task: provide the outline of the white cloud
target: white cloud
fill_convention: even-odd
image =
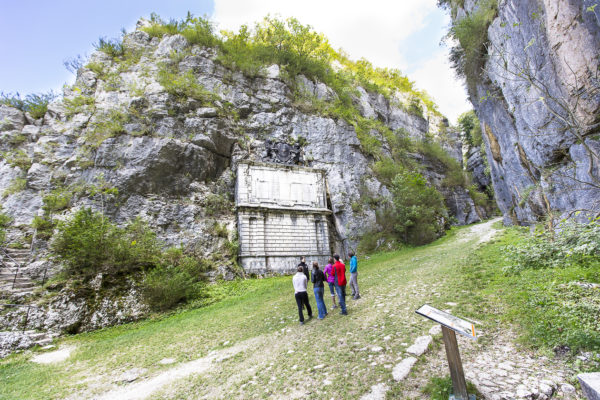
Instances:
[[[447,51],[441,50],[430,59],[423,62],[417,70],[408,77],[415,82],[419,89],[423,89],[428,92],[438,105],[441,112],[449,118],[450,122],[455,124],[459,115],[473,107],[467,99],[466,90],[463,85],[462,81],[456,79],[450,64]]]
[[[355,0],[308,0],[298,1],[276,0],[215,0],[214,18],[220,29],[235,30],[242,24],[252,24],[260,20],[268,14],[289,17],[296,17],[301,23],[312,25],[316,30],[325,34],[335,48],[342,48],[356,59],[363,57],[378,66],[399,67],[402,60],[398,47],[400,42],[415,31],[423,27],[425,17],[435,5],[435,0],[404,1],[372,0],[368,2]]]
[[[361,1],[355,0],[304,0],[300,1],[282,0],[215,0],[213,20],[217,22],[219,29],[236,30],[243,24],[252,25],[267,15],[297,18],[302,24],[310,24],[317,31],[325,34],[334,48],[341,48],[347,52],[352,59],[366,58],[376,66],[407,70],[407,60],[402,52],[401,43],[412,34],[425,27],[425,19],[436,7],[436,0],[400,1],[380,0]],[[447,63],[442,63],[439,55],[419,67],[411,63],[411,69],[417,71],[410,77],[416,81],[417,87],[427,90],[439,105],[442,113],[447,113],[451,120],[455,120],[454,109],[460,104],[465,104],[464,91],[457,82],[452,86],[454,79]],[[454,96],[458,97],[447,103],[444,99]],[[454,91],[439,90],[441,84],[445,89]]]

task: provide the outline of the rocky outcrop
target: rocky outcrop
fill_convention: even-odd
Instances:
[[[54,220],[65,219],[81,206],[101,210],[120,225],[141,216],[168,245],[180,245],[207,257],[218,251],[224,239],[213,234],[215,220],[225,225],[232,240],[236,230],[234,216],[227,207],[215,214],[208,205],[216,194],[224,203],[231,204],[234,188],[234,172],[239,161],[259,159],[265,140],[304,143],[303,150],[308,165],[326,171],[329,199],[338,240],[346,249],[355,248],[361,235],[377,226],[374,206],[365,206],[358,214],[351,205],[365,195],[390,197],[390,192],[372,173],[373,157],[363,150],[354,126],[344,121],[300,107],[288,77],[282,77],[276,64],[265,69],[261,77],[249,78],[218,63],[213,49],[189,45],[181,35],[167,36],[160,40],[139,30],[124,36],[123,47],[139,56],[134,63],[124,64],[101,52],[93,54],[87,67],[80,69],[74,86],[65,89],[64,98],[51,104],[43,120],[32,120],[20,111],[0,105],[0,148],[8,154],[20,152],[29,162],[15,162],[7,156],[0,160],[0,192],[4,192],[3,211],[11,216],[15,227],[30,227],[35,216],[43,215],[44,196],[51,191],[62,190],[70,194],[68,208],[53,213]],[[44,310],[31,311],[31,327],[73,332],[92,329],[139,318],[145,312],[133,282],[129,291],[121,296],[98,297],[98,292],[74,296],[72,291],[56,288],[54,299],[46,302]],[[380,119],[392,130],[404,129],[415,140],[432,136],[428,119],[406,112],[398,102],[359,88],[353,102],[364,117]],[[480,220],[481,216],[463,187],[443,187],[444,194],[457,223],[464,224]],[[335,99],[335,92],[323,84],[298,76],[295,83],[313,99],[328,101]],[[159,77],[166,69],[191,79],[180,88],[166,88]],[[423,172],[436,186],[444,180],[444,166],[428,166],[424,159]],[[443,145],[461,162],[459,142],[453,139]],[[38,261],[47,256],[45,240],[34,241]],[[119,193],[103,197],[97,189],[115,187]],[[216,266],[217,274],[232,275],[224,263]],[[382,138],[382,154],[390,154],[390,145]],[[9,315],[2,318],[7,325],[18,317]]]
[[[479,187],[482,191],[490,185],[491,185],[491,178],[487,169],[487,165],[486,161],[483,156],[480,148],[476,147],[471,147],[466,154],[466,169],[472,173],[475,182]]]
[[[581,219],[597,215],[600,210],[600,171],[599,167],[600,141],[599,115],[600,109],[600,82],[598,78],[600,43],[600,10],[589,0],[538,1],[534,0],[505,0],[499,2],[497,16],[488,28],[487,58],[481,75],[467,77],[472,83],[470,97],[481,123],[497,202],[508,223],[530,224],[550,216],[557,218],[574,216],[578,210]],[[476,1],[467,1],[456,13],[455,23],[476,13],[479,6]]]

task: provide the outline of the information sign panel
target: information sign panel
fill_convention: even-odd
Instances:
[[[428,305],[424,305],[416,311],[416,313],[432,320],[452,330],[472,339],[477,339],[476,335],[474,325],[470,322],[464,320],[446,312],[437,309]]]

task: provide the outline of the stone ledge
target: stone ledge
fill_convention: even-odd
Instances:
[[[583,373],[578,375],[581,387],[588,400],[600,400],[600,372],[595,372],[593,373]]]
[[[330,214],[333,212],[326,208],[307,207],[299,206],[268,205],[262,204],[244,203],[240,203],[235,206],[240,211],[257,211],[266,210],[273,211],[271,210],[280,211],[286,214],[292,212],[298,212],[304,215],[315,214],[319,215],[326,214]],[[307,212],[309,214],[303,214]]]
[[[323,169],[303,166],[272,163],[260,162],[255,161],[241,160],[238,165],[247,165],[251,167],[253,166],[258,167],[262,167],[272,169],[282,170],[282,169],[321,173],[325,174],[327,172]]]

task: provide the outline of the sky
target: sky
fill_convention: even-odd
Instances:
[[[416,83],[416,88],[426,90],[433,98],[443,114],[454,124],[459,114],[470,109],[463,83],[456,78],[448,63],[448,49],[440,44],[450,22],[448,14],[436,7],[436,0],[400,1],[378,0],[250,0],[87,0],[0,0],[0,50],[3,60],[0,64],[0,91],[7,93],[38,93],[53,90],[59,92],[64,83],[74,82],[74,77],[63,65],[64,60],[80,55],[90,55],[93,51],[93,44],[100,38],[119,38],[122,27],[131,32],[140,17],[148,17],[152,11],[167,19],[183,19],[189,10],[194,15],[207,16],[216,23],[218,29],[236,30],[242,24],[252,25],[267,15],[297,18],[301,23],[310,25],[317,31],[325,34],[334,48],[342,48],[353,59],[365,58],[377,66],[399,69]]]

